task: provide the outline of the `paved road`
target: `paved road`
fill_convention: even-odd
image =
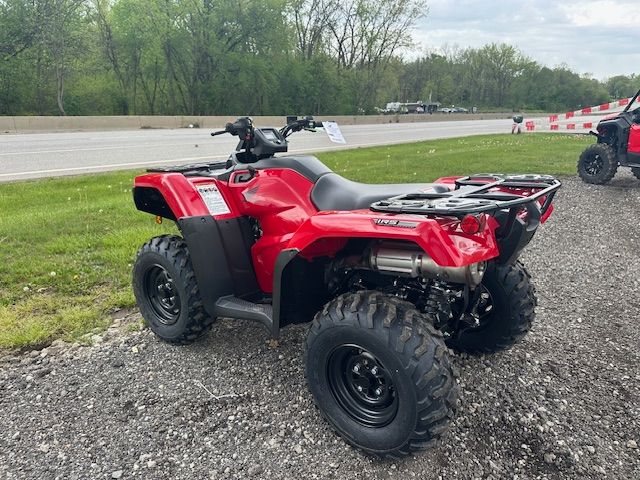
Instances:
[[[0,135],[0,182],[124,169],[144,168],[149,166],[179,164],[225,159],[237,143],[235,138],[228,136],[210,137],[205,129],[180,129],[176,130],[147,130],[104,132],[88,132]],[[363,125],[343,126],[342,130],[348,143],[344,146],[331,143],[324,133],[301,132],[291,137],[290,152],[297,153],[398,143],[479,134],[505,133],[510,131],[511,120],[486,120],[450,121],[407,124]]]

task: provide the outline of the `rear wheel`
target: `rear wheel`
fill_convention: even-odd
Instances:
[[[342,295],[327,304],[315,318],[306,342],[306,370],[309,386],[317,406],[337,432],[350,444],[376,456],[395,458],[426,447],[437,440],[447,429],[456,404],[457,388],[447,350],[440,332],[434,328],[426,315],[421,313],[410,303],[376,292],[369,291]]]
[[[139,251],[133,270],[133,287],[138,306],[145,320],[153,332],[165,341],[181,344],[190,343],[208,331],[214,321],[204,309],[186,243],[181,237],[168,235],[155,237],[143,245]]]
[[[510,347],[523,337],[530,329],[535,317],[535,307],[537,303],[534,287],[529,274],[521,263],[503,265],[490,264],[479,287],[479,298],[475,314],[475,323],[461,321],[459,328],[451,332],[451,336],[447,340],[447,345],[455,350],[471,353],[492,353]]]
[[[587,183],[596,184],[604,184],[610,181],[614,176],[617,170],[618,164],[615,153],[611,146],[603,143],[594,144],[586,148],[580,156],[577,167],[578,173],[582,180]]]

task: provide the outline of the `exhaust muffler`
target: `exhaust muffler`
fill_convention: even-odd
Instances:
[[[404,244],[382,243],[372,247],[369,257],[369,265],[371,269],[386,273],[412,277],[423,277],[453,283],[467,284],[472,287],[479,285],[486,269],[486,262],[480,262],[460,267],[446,267],[438,265],[431,257],[417,247],[413,248]]]

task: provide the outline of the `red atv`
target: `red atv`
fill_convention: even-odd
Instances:
[[[528,331],[534,318],[535,294],[529,275],[517,258],[539,227],[551,214],[553,197],[560,184],[554,177],[534,175],[481,175],[443,178],[432,184],[369,185],[348,181],[311,156],[274,156],[287,151],[290,133],[315,127],[313,118],[293,119],[282,129],[254,127],[250,118],[242,118],[213,135],[228,133],[241,139],[237,150],[226,162],[153,169],[135,179],[134,200],[138,209],[176,222],[183,236],[168,235],[154,238],[141,247],[133,271],[133,286],[139,309],[153,332],[166,341],[182,345],[204,335],[217,317],[258,320],[276,340],[282,326],[311,322],[306,344],[306,374],[315,402],[328,421],[351,444],[377,456],[397,457],[425,447],[445,432],[456,405],[456,385],[448,347],[465,352],[491,352],[510,346]]]
[[[605,184],[613,178],[619,165],[629,167],[636,178],[640,179],[640,89],[630,101],[622,112],[606,116],[598,123],[597,132],[589,132],[597,137],[597,143],[588,147],[581,155],[578,162],[578,173],[584,182],[595,184]]]

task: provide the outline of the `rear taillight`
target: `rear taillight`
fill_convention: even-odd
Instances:
[[[472,235],[476,234],[482,230],[486,222],[486,218],[484,214],[477,215],[467,214],[460,222],[460,229],[466,234]]]

